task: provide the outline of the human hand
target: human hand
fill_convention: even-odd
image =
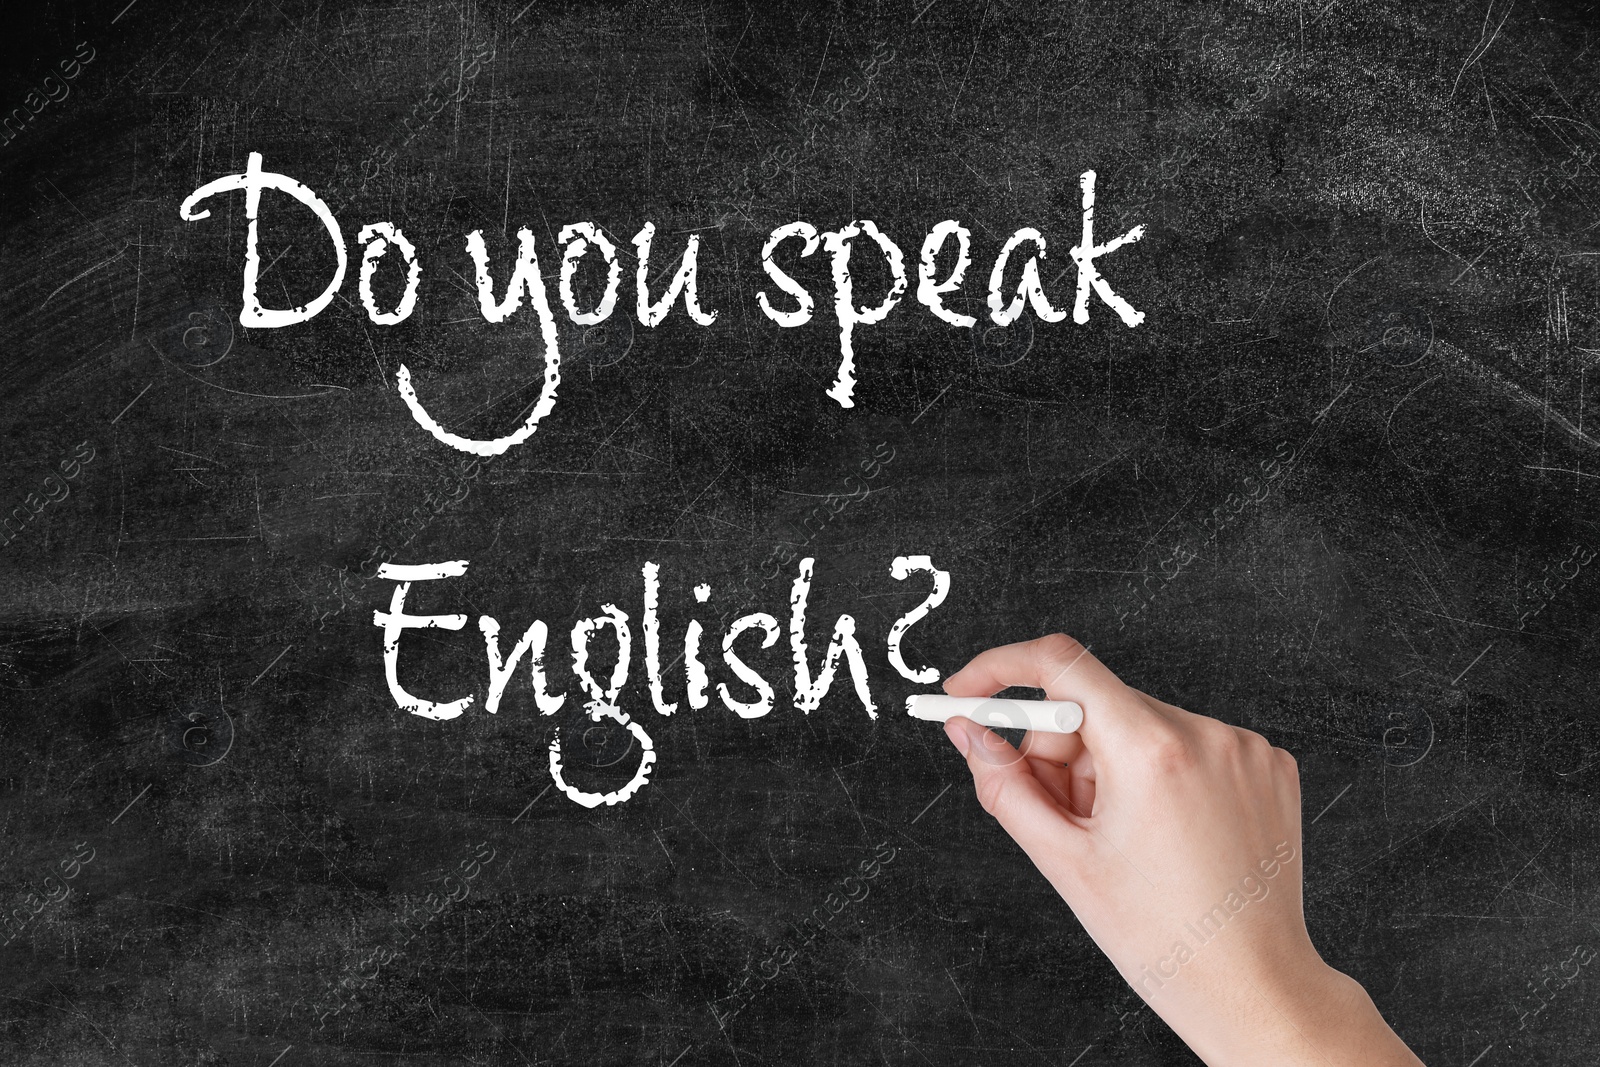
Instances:
[[[1136,991],[1208,1065],[1419,1065],[1357,983],[1324,964],[1310,941],[1303,914],[1299,778],[1294,758],[1259,735],[1176,707],[1128,687],[1075,640],[1057,635],[985,651],[944,683],[953,696],[989,696],[1010,685],[1041,688],[1049,699],[1077,701],[1085,710],[1078,734],[1029,733],[1015,749],[1003,737],[962,717],[949,720],[945,730],[972,770],[979,802],[1017,842],[1072,909],[1086,931]]]

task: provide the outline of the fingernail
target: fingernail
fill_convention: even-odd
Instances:
[[[970,739],[964,727],[962,719],[954,718],[947,721],[944,725],[947,736],[963,757],[967,755],[970,745]]]

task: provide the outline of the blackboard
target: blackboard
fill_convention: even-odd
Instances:
[[[937,728],[904,715],[914,683],[887,662],[889,628],[930,594],[928,573],[891,574],[895,558],[925,556],[950,577],[949,596],[905,633],[905,663],[949,674],[983,647],[1065,630],[1144,691],[1263,733],[1301,762],[1308,921],[1322,955],[1357,978],[1429,1064],[1591,1063],[1596,1042],[1596,851],[1596,403],[1586,375],[1600,353],[1593,5],[1400,3],[1074,4],[397,3],[112,0],[8,11],[0,167],[0,338],[4,351],[0,815],[3,837],[0,1045],[14,1064],[1198,1063],[1117,977],[1045,881],[977,805],[968,773]],[[246,196],[220,192],[183,219],[186,197],[249,166],[251,153],[328,205],[349,256],[344,282],[313,318],[272,329],[242,324]],[[761,265],[767,235],[798,220],[824,235],[868,219],[903,252],[909,287],[885,319],[854,327],[850,406],[838,402],[841,344],[828,251],[786,242],[774,258],[816,301],[809,323],[781,327],[760,307],[796,308]],[[501,295],[524,228],[535,240],[561,356],[559,394],[525,440],[489,457],[450,448],[417,422],[396,387],[401,365],[442,427],[475,440],[508,435],[540,404],[545,341],[532,304],[494,324],[480,312],[467,234],[479,231]],[[567,777],[595,796],[629,781],[644,755],[636,735],[586,718],[571,667],[571,629],[611,607],[628,617],[634,655],[617,703],[650,737],[651,776],[627,801],[583,806],[555,787],[548,750],[559,735]],[[265,308],[305,307],[334,276],[334,244],[311,211],[271,189],[260,194],[260,298]],[[616,312],[600,325],[575,324],[555,296],[563,228],[581,221],[612,237],[623,269]],[[460,576],[412,583],[407,611],[465,617],[462,628],[406,631],[398,679],[412,695],[473,703],[448,720],[404,711],[386,681],[380,627],[397,585],[377,568],[466,561]],[[840,616],[853,618],[876,715],[857,696],[847,658],[816,709],[797,709],[789,638],[791,582],[811,568],[806,641],[813,671]],[[374,322],[358,296],[365,226],[402,230],[422,267],[414,311],[396,326]],[[988,320],[988,275],[1003,244],[1026,227],[1048,242],[1036,273],[1058,319]],[[695,236],[702,326],[679,299],[655,327],[634,315],[635,233],[654,226],[653,300]],[[1130,327],[1096,291],[1072,318],[1084,175],[1094,173],[1096,241],[1144,229],[1097,266],[1143,321]],[[542,620],[554,713],[539,707],[524,658],[491,715],[482,616],[499,621],[503,648]],[[971,232],[971,266],[939,318],[918,297],[921,243],[946,219]],[[741,637],[741,657],[775,688],[773,711],[747,719],[719,697],[753,698],[720,654],[733,618],[770,613],[780,638]],[[862,233],[851,261],[860,307],[889,292],[888,261]],[[641,622],[654,564],[664,716],[652,707]],[[395,246],[370,278],[376,308],[392,315],[407,281]],[[707,706],[691,706],[682,648],[697,621]],[[596,257],[579,263],[573,293],[590,308],[606,277]],[[588,635],[600,684],[617,655],[614,626]]]

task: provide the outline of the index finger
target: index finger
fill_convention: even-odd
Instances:
[[[1155,715],[1127,685],[1076,640],[1059,633],[1033,640],[996,647],[981,653],[944,682],[947,694],[962,696],[989,696],[1011,685],[1043,689],[1050,700],[1076,700],[1084,709],[1084,720],[1078,731],[1089,748],[1126,741],[1157,720]]]

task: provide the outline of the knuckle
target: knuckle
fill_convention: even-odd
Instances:
[[[1234,732],[1238,735],[1239,741],[1244,751],[1260,756],[1267,756],[1273,748],[1264,736],[1256,732],[1241,728],[1236,728]]]
[[[1032,642],[1032,650],[1044,669],[1045,688],[1058,681],[1086,654],[1086,648],[1078,640],[1063,633],[1056,633],[1039,638]]]
[[[1204,718],[1193,726],[1200,742],[1208,751],[1227,756],[1235,756],[1242,753],[1246,747],[1245,732],[1232,726],[1215,719]]]
[[[1174,730],[1163,730],[1149,741],[1147,756],[1150,765],[1158,774],[1172,775],[1190,771],[1198,765],[1198,756],[1191,740]]]
[[[1082,652],[1083,646],[1078,640],[1060,632],[1035,639],[1032,643],[1036,652],[1047,661],[1056,661],[1069,662]]]

